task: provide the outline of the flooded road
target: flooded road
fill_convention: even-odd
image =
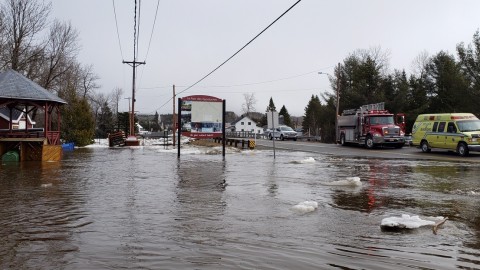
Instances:
[[[480,166],[473,164],[425,160],[371,159],[278,150],[274,161],[272,151],[229,151],[224,159],[214,151],[194,148],[183,149],[181,159],[177,159],[176,150],[165,150],[161,147],[140,147],[135,149],[84,148],[65,153],[62,162],[42,163],[1,164],[0,172],[0,268],[5,269],[456,269],[480,269]],[[434,235],[431,225],[410,230],[386,231],[380,228],[382,219],[403,214],[417,215],[421,218],[442,216],[449,218]],[[316,202],[319,207],[312,209],[294,207],[306,201]],[[353,177],[359,177],[360,185],[340,184]]]

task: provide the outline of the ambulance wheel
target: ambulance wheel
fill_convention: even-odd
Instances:
[[[460,142],[457,147],[457,152],[460,156],[465,157],[463,156],[468,156],[469,152],[468,147],[465,142]]]
[[[374,144],[373,139],[371,135],[368,135],[366,138],[365,143],[365,147],[368,149],[372,149],[374,148]]]
[[[343,133],[340,138],[340,143],[343,147],[344,146],[346,145],[345,136]]]
[[[427,141],[425,140],[421,142],[421,148],[422,152],[427,153],[431,151],[431,150],[429,146]]]

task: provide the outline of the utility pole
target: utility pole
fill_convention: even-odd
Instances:
[[[143,65],[146,63],[144,62],[139,62],[134,59],[134,61],[123,61],[124,64],[126,64],[130,65],[133,69],[132,88],[131,107],[131,112],[130,116],[129,123],[130,136],[135,136],[134,119],[134,114],[135,110],[134,108],[136,100],[135,97],[135,85],[136,73],[136,69],[139,65]]]
[[[135,105],[136,100],[135,97],[135,87],[136,73],[136,69],[139,65],[143,65],[146,63],[137,61],[137,48],[136,44],[137,36],[136,34],[137,30],[137,0],[135,0],[135,11],[134,20],[133,49],[133,61],[123,61],[123,63],[131,66],[133,70],[132,87],[132,94],[131,111],[129,124],[130,132],[129,136],[126,141],[127,145],[135,146],[139,144],[139,143],[135,135],[134,119]]]
[[[172,118],[173,116],[172,123],[172,132],[173,136],[172,139],[173,147],[175,147],[176,140],[175,135],[176,137],[175,131],[175,127],[177,124],[175,110],[175,95],[176,97],[175,90],[175,85],[173,85],[173,99],[172,97],[173,103],[173,111]],[[178,128],[180,128],[179,126]]]
[[[338,64],[337,73],[337,78],[336,97],[336,111],[335,126],[335,130],[336,134],[335,135],[335,142],[336,144],[339,140],[338,135],[339,137],[338,126],[339,106],[339,100],[340,96],[339,91],[340,91],[340,87],[341,69],[340,71],[341,66],[339,62]]]

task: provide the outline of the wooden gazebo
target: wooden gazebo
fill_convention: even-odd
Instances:
[[[9,114],[7,123],[0,124],[0,157],[9,152],[16,151],[19,155],[20,161],[28,161],[32,160],[45,161],[60,160],[62,155],[62,148],[60,142],[60,106],[66,104],[66,101],[51,93],[37,84],[16,71],[10,69],[0,73],[0,107]],[[24,125],[13,124],[14,115],[18,115],[19,112],[25,114],[25,121],[29,121],[29,115],[33,112],[43,114],[43,123],[36,123],[40,126],[39,128],[33,127],[26,122]],[[54,118],[56,121],[56,125],[51,124]]]

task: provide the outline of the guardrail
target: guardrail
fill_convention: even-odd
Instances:
[[[225,134],[227,138],[250,138],[265,139],[267,138],[267,134],[260,133],[256,133],[244,131],[226,131]]]
[[[237,148],[244,149],[254,149],[256,145],[254,139],[231,138],[226,138],[225,141],[225,145],[233,146]],[[213,140],[218,143],[222,143],[223,139],[224,138],[218,137],[217,137],[213,139]]]

